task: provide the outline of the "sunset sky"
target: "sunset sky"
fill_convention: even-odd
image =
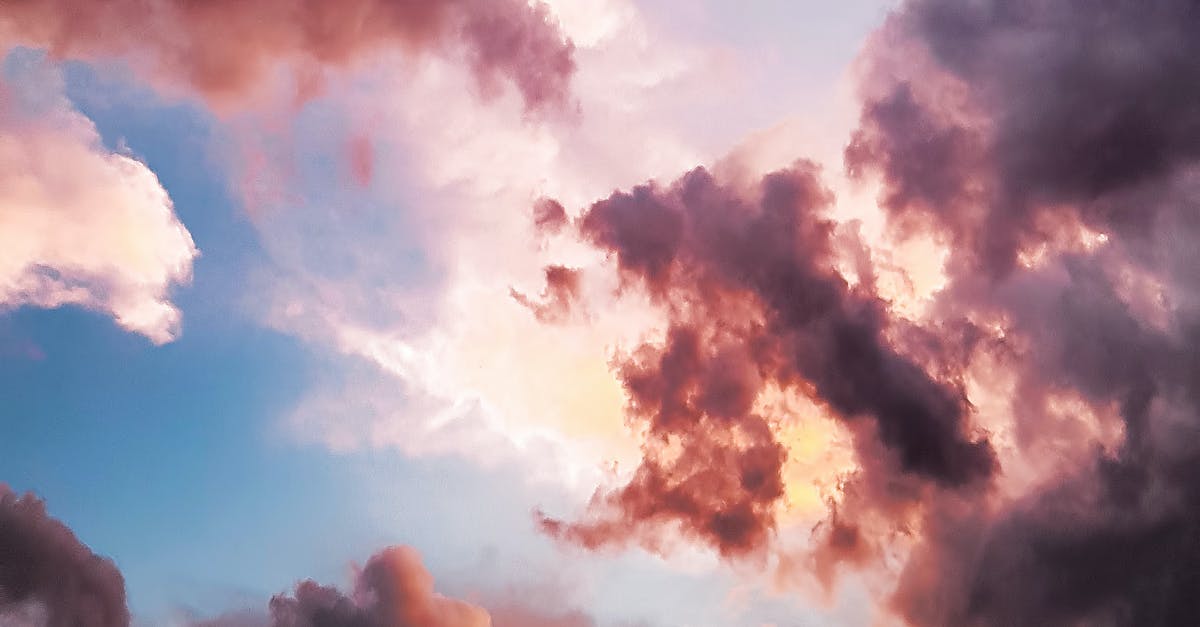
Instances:
[[[750,2],[659,0],[0,0],[0,627],[742,627],[1177,626],[1200,624],[1200,57],[1200,6],[1192,0],[765,0]]]

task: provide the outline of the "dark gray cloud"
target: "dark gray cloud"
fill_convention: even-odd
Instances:
[[[113,562],[95,554],[75,536],[66,525],[48,516],[43,502],[32,494],[17,495],[6,484],[0,484],[0,618],[36,617],[48,627],[128,627],[130,618],[125,599],[124,579]]]
[[[1118,192],[1160,184],[1200,158],[1200,69],[1199,6],[1191,0],[1129,0],[999,1],[913,0],[902,5],[867,51],[879,66],[863,110],[862,126],[846,152],[852,171],[879,171],[885,180],[884,206],[896,215],[923,214],[957,238],[957,254],[973,256],[973,265],[997,275],[1011,269],[1021,247],[1041,239],[1057,214],[1065,212],[1098,230],[1132,236],[1145,233],[1160,212],[1158,203],[1122,196]],[[968,94],[962,103],[948,95],[946,85],[961,87]],[[903,57],[928,56],[930,63],[905,63]]]
[[[897,610],[915,625],[1193,625],[1200,619],[1200,497],[1193,478],[1200,475],[1200,355],[1195,242],[1200,234],[1200,185],[1200,4],[1189,0],[1081,2],[912,0],[901,7],[866,51],[872,65],[860,127],[846,153],[853,174],[880,174],[883,181],[882,203],[899,231],[930,228],[952,243],[951,281],[934,311],[937,324],[1001,319],[1004,332],[993,343],[969,348],[1002,356],[1018,375],[1017,397],[1010,399],[1024,445],[1056,434],[1049,405],[1064,390],[1120,415],[1124,438],[1114,450],[1099,450],[1013,501],[944,499],[924,511],[924,538],[906,568],[894,600]],[[1099,245],[1069,244],[1081,226],[1104,235]],[[1020,261],[1034,250],[1042,256],[1035,264]],[[920,61],[904,66],[900,54]]]

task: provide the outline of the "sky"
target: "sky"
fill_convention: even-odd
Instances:
[[[1200,394],[1200,288],[1195,273],[1200,212],[1200,10],[1192,0],[1022,2],[939,0],[762,1],[600,0],[256,0],[0,1],[0,627],[801,627],[1180,626],[1200,623]]]

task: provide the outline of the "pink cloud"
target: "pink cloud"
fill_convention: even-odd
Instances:
[[[334,3],[293,0],[192,2],[184,0],[121,0],[98,2],[83,0],[10,3],[0,15],[0,42],[49,48],[55,56],[94,59],[123,56],[150,70],[156,81],[190,87],[216,103],[247,96],[278,65],[286,65],[299,72],[297,79],[303,93],[318,91],[320,67],[343,66],[373,52],[391,48],[410,53],[441,51],[462,54],[485,93],[495,91],[501,79],[514,83],[530,110],[565,104],[574,67],[572,44],[564,39],[544,6],[519,0],[448,0],[418,1],[352,0]]]
[[[533,312],[537,319],[543,322],[561,322],[569,316],[573,305],[580,299],[580,270],[557,265],[551,265],[544,269],[546,286],[539,298],[533,298],[514,289],[509,291],[513,299]]]
[[[387,625],[397,627],[490,627],[491,620],[487,612],[478,606],[443,596],[435,592],[433,577],[425,568],[418,553],[410,547],[389,547],[373,555],[357,574],[353,591],[347,595],[331,587],[322,586],[310,580],[298,583],[292,595],[277,595],[270,600],[270,611],[273,627],[301,627],[315,623],[335,625]]]
[[[787,453],[779,432],[786,416],[760,412],[755,403],[768,387],[800,391],[820,402],[856,434],[861,448],[876,447],[890,464],[861,455],[862,480],[882,487],[899,476],[950,489],[987,485],[996,469],[993,445],[969,429],[969,407],[954,383],[934,377],[888,341],[890,322],[887,305],[867,282],[852,287],[837,270],[833,221],[826,215],[832,199],[812,163],[800,161],[791,168],[765,175],[749,192],[727,185],[700,167],[667,186],[648,183],[593,203],[579,220],[579,236],[612,256],[624,286],[644,291],[668,312],[669,328],[663,343],[646,343],[615,364],[629,399],[627,419],[646,428],[642,462],[626,485],[593,498],[588,520],[573,524],[544,518],[542,526],[550,534],[593,548],[627,541],[671,526],[731,557],[760,551],[771,542],[785,491],[783,471]]]
[[[77,305],[110,314],[122,328],[142,334],[157,344],[172,340],[180,332],[181,314],[169,299],[169,288],[190,281],[192,264],[198,252],[186,228],[175,215],[171,200],[149,167],[132,157],[105,149],[93,124],[63,97],[54,72],[34,70],[23,84],[0,85],[9,96],[0,100],[0,307]]]

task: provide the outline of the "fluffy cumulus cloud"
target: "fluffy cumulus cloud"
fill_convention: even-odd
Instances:
[[[62,94],[57,73],[45,68],[31,67],[15,73],[15,80],[0,79],[0,307],[7,309],[23,306],[50,307],[77,305],[110,314],[122,328],[142,334],[157,344],[172,340],[180,331],[181,314],[168,298],[171,287],[190,281],[192,263],[198,252],[187,230],[175,215],[170,198],[152,171],[132,156],[105,148],[92,122],[77,111]]]
[[[319,91],[324,67],[346,65],[375,51],[392,48],[407,51],[441,50],[458,54],[470,68],[485,93],[495,92],[501,79],[513,82],[531,110],[566,104],[574,65],[571,43],[563,39],[544,6],[520,0],[444,0],[412,2],[373,0],[327,3],[298,0],[196,2],[184,0],[124,0],[98,3],[72,0],[46,2],[17,2],[8,4],[0,15],[0,44],[21,44],[47,48],[59,56],[90,59],[125,58],[148,71],[157,82],[191,88],[218,103],[245,97],[282,65],[295,72],[301,98]]]
[[[270,604],[271,624],[275,627],[305,627],[311,625],[414,627],[490,627],[491,619],[486,611],[474,605],[441,596],[434,592],[434,582],[415,551],[406,547],[392,547],[372,556],[358,574],[353,593],[346,595],[333,588],[306,581],[297,585],[292,595],[279,595],[272,598]]]

